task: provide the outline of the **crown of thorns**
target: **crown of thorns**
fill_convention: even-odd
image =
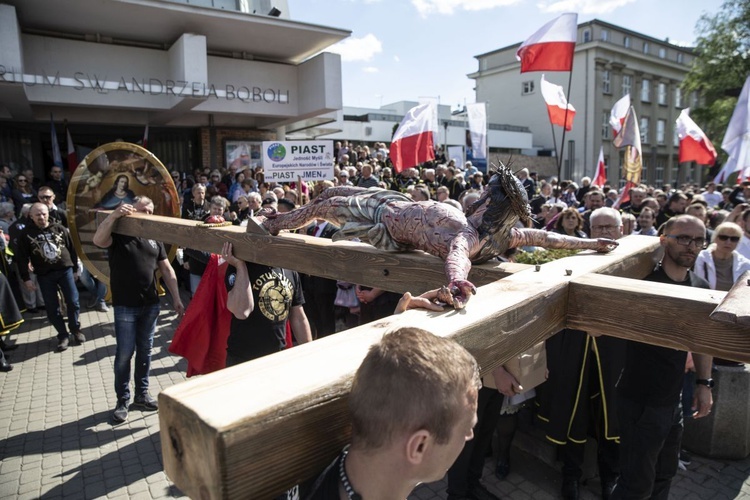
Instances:
[[[498,165],[490,163],[491,168],[490,172],[493,176],[497,175],[500,185],[511,203],[512,210],[520,217],[521,221],[525,224],[531,220],[531,210],[525,195],[521,190],[513,172],[498,158]]]

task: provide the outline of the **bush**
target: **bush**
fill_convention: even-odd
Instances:
[[[542,249],[537,251],[531,252],[520,251],[515,254],[515,259],[518,263],[534,265],[541,264],[567,257],[575,255],[580,251],[578,250],[562,249]]]

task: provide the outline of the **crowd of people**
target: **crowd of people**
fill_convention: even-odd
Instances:
[[[539,388],[539,420],[549,440],[561,446],[563,498],[578,499],[585,441],[592,436],[597,442],[602,498],[665,498],[679,462],[682,417],[705,416],[711,409],[711,363],[734,363],[602,336],[597,338],[579,330],[563,330],[547,341],[549,380]],[[750,181],[732,188],[714,184],[655,187],[643,184],[624,192],[615,186],[594,186],[586,176],[578,181],[538,178],[537,173],[522,169],[515,173],[528,198],[534,227],[573,238],[606,238],[614,240],[633,234],[660,238],[665,257],[647,280],[728,290],[750,266]],[[415,202],[444,203],[465,214],[486,189],[491,176],[471,165],[437,155],[436,161],[396,172],[383,142],[368,146],[336,142],[334,179],[308,185],[266,183],[262,167],[235,163],[224,169],[197,169],[191,173],[170,172],[180,194],[182,218],[203,221],[217,216],[242,226],[264,209],[285,212],[308,204],[329,187],[352,186],[397,191]],[[225,365],[232,366],[393,314],[405,297],[380,289],[300,274],[292,270],[240,261],[228,243],[220,255],[229,265],[223,277],[229,321]],[[109,251],[117,349],[115,362],[116,402],[112,417],[115,423],[126,421],[130,402],[131,357],[136,356],[133,405],[143,410],[158,410],[158,403],[148,392],[150,353],[159,307],[154,271],[161,270],[176,312],[183,313],[178,286],[195,295],[212,255],[185,247],[170,264],[161,242],[111,233],[114,222],[133,213],[153,211],[153,201],[137,196],[132,204],[119,204],[97,230],[93,243]],[[5,165],[0,172],[0,209],[0,229],[9,235],[5,240],[14,255],[9,281],[17,275],[19,310],[43,307],[58,334],[58,351],[86,341],[77,315],[80,309],[76,280],[81,270],[63,211],[54,202],[65,197],[64,181],[54,167],[46,184],[35,187],[32,172],[14,176]],[[497,499],[480,481],[484,460],[493,435],[501,436],[495,472],[502,480],[510,472],[509,450],[520,406],[507,403],[523,389],[509,371],[502,366],[489,375],[494,383],[477,388],[464,371],[459,389],[471,395],[465,404],[476,409],[476,418],[458,421],[459,432],[436,438],[436,444],[452,443],[447,498]],[[387,445],[368,435],[367,422],[361,421],[362,433],[355,432],[351,449],[343,453],[335,464],[350,474],[352,491],[363,492],[373,487],[355,472],[372,449]],[[312,237],[331,238],[341,229],[322,219],[299,231]],[[91,307],[106,308],[100,284],[89,275],[80,283],[90,290]],[[329,492],[342,479],[337,468],[323,477],[317,487]],[[432,468],[415,468],[415,477],[438,479]],[[514,260],[516,252],[536,249],[523,247],[505,252],[499,259]],[[437,307],[428,299],[410,306]],[[64,296],[65,312],[61,312],[57,290]],[[0,355],[0,371],[10,366]],[[695,372],[686,385],[685,371]],[[685,394],[695,396],[681,407]],[[355,417],[363,408],[353,407]],[[642,418],[647,410],[652,420]]]

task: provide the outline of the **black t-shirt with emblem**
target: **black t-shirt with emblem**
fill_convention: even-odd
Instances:
[[[227,352],[246,361],[277,352],[286,347],[286,323],[291,307],[305,304],[298,272],[269,266],[246,262],[250,284],[254,301],[254,309],[247,319],[241,320],[232,316],[229,338],[227,344]],[[228,292],[233,289],[236,277],[236,268],[229,266],[226,273],[225,282]]]
[[[110,275],[112,302],[114,306],[138,307],[158,303],[159,299],[156,287],[155,271],[157,270],[159,261],[167,259],[167,255],[163,244],[154,240],[112,233],[113,244],[108,248],[109,255]]]

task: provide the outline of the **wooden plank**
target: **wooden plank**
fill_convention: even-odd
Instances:
[[[442,259],[419,251],[404,253],[383,252],[367,244],[344,241],[334,243],[330,240],[303,235],[287,233],[275,236],[245,232],[245,228],[237,226],[211,228],[199,227],[200,222],[138,213],[118,220],[113,229],[115,233],[154,239],[188,248],[220,254],[224,241],[234,244],[235,254],[242,260],[293,269],[303,273],[351,282],[401,293],[408,291],[417,294],[447,284]],[[473,266],[469,279],[477,286],[488,284],[530,266],[498,262]],[[98,217],[105,217],[108,212],[102,212]]]
[[[568,282],[588,272],[612,268],[649,267],[654,238],[626,240],[613,254],[579,255],[540,266],[540,270],[527,269],[502,280],[482,287],[464,310],[433,313],[410,311],[301,346],[171,387],[160,393],[160,420],[165,471],[178,487],[192,497],[211,498],[268,498],[296,483],[314,476],[327,465],[349,438],[346,398],[352,377],[369,347],[387,331],[400,325],[417,326],[458,341],[475,355],[485,373],[558,331],[565,325]]]
[[[745,326],[750,326],[750,271],[746,271],[740,278],[731,289],[723,300],[710,315],[711,319],[718,321]]]
[[[723,299],[726,292],[651,282],[647,285],[642,281],[589,274],[574,280],[570,283],[568,309],[568,326],[576,329],[685,350],[750,363],[750,326],[728,324],[714,321],[709,318],[712,311]]]

